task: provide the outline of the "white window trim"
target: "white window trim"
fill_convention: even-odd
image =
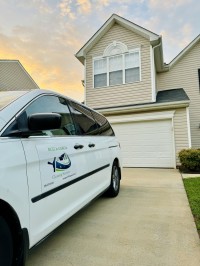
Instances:
[[[190,120],[189,107],[186,108],[187,122],[188,136],[188,145],[190,149],[192,147],[191,138],[191,133]]]
[[[114,55],[106,56],[99,56],[93,57],[93,64],[92,62],[93,68],[93,88],[95,89],[111,87],[116,86],[131,84],[137,83],[142,81],[141,68],[141,52],[140,48],[134,48],[136,49],[131,49],[124,53]],[[133,52],[138,52],[139,54],[139,66],[140,74],[139,79],[138,81],[130,82],[126,83],[125,80],[125,55],[129,53],[135,53]],[[123,74],[123,82],[122,84],[110,85],[109,84],[109,58],[112,57],[117,56],[121,55],[122,55],[123,59],[122,61],[123,69],[122,68]],[[105,86],[99,87],[95,87],[94,84],[94,64],[95,60],[104,59],[106,58],[107,60],[107,85]]]
[[[155,69],[154,54],[154,48],[153,50],[152,46],[150,46],[150,51],[151,67],[151,78],[152,94],[152,102],[156,102],[156,84]]]
[[[84,63],[84,104],[86,105],[87,104],[86,101],[87,94],[86,93],[87,84],[86,81],[86,69],[87,71],[86,67],[87,69],[86,60],[85,58]]]
[[[173,166],[175,170],[176,168],[176,149],[175,136],[175,132],[174,127],[175,129],[174,124],[174,116],[173,114],[172,121],[172,136],[173,140],[172,138],[173,144],[173,156],[174,160],[173,161]],[[175,110],[174,113],[175,115]]]
[[[128,52],[128,48],[127,47],[124,43],[118,41],[114,41],[109,45],[108,45],[104,51],[103,55],[104,57],[107,56],[111,56],[111,52],[112,48],[118,45],[120,46],[121,53],[120,54]]]

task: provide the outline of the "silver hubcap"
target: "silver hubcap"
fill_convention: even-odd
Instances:
[[[113,168],[112,181],[114,190],[117,191],[119,186],[119,172],[117,167],[115,165]]]

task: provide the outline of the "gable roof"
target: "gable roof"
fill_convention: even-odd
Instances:
[[[176,56],[168,65],[168,67],[171,67],[175,65],[179,60],[183,58],[183,56],[191,50],[200,40],[200,34],[191,42]]]
[[[5,91],[26,90],[39,89],[39,87],[29,74],[18,60],[2,60],[1,58],[0,63],[0,91]]]
[[[84,64],[84,59],[86,54],[100,39],[115,23],[117,23],[123,27],[124,27],[140,35],[149,40],[152,45],[154,46],[160,43],[162,37],[158,35],[134,23],[130,21],[115,14],[113,14],[102,26],[86,43],[75,55],[79,61],[83,64]]]

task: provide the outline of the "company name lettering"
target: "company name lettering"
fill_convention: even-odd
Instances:
[[[49,146],[48,151],[58,151],[65,150],[68,148],[66,146],[63,146],[59,147],[50,147]]]

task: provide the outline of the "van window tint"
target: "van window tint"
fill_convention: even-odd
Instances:
[[[34,135],[39,135],[56,136],[75,135],[75,129],[67,103],[65,99],[60,97],[52,96],[42,96],[37,99],[28,106],[25,110],[27,116],[37,113],[56,113],[60,114],[62,118],[61,127],[58,129],[45,131],[34,133]]]
[[[73,118],[77,134],[80,135],[97,135],[98,133],[98,126],[90,110],[74,102],[70,102],[70,108]]]
[[[95,119],[99,127],[99,133],[100,135],[109,136],[114,136],[114,132],[108,121],[105,117],[98,113],[94,111],[92,111],[93,116]]]

